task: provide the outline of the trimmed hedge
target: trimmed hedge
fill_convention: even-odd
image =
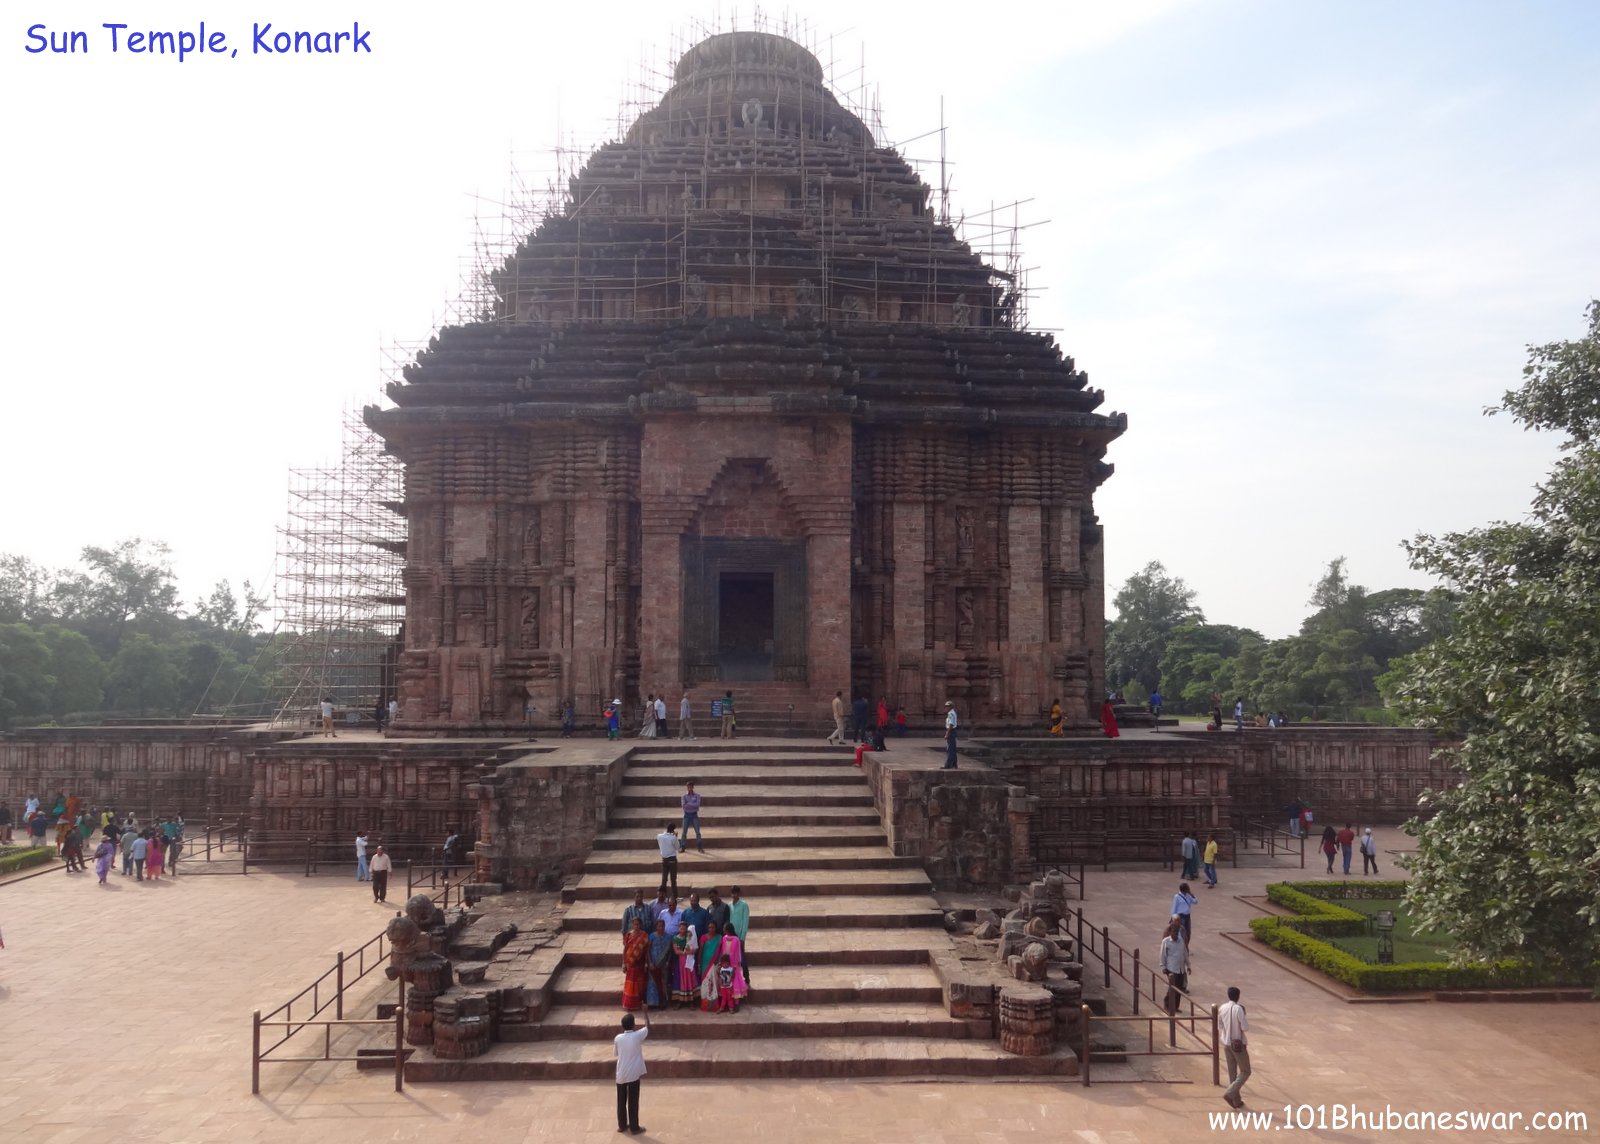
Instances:
[[[1276,884],[1268,887],[1269,897],[1276,886],[1284,886],[1325,901],[1374,899],[1403,899],[1407,883],[1401,880],[1346,882],[1293,882]]]
[[[57,855],[52,845],[33,847],[0,855],[0,875],[53,861]]]
[[[1317,936],[1343,936],[1366,933],[1367,916],[1304,892],[1310,888],[1329,896],[1389,898],[1403,894],[1404,882],[1357,885],[1309,883],[1268,885],[1269,900],[1303,913],[1288,917],[1261,917],[1250,920],[1250,929],[1258,940],[1329,976],[1361,990],[1376,992],[1508,988],[1577,984],[1568,977],[1513,960],[1463,965],[1446,962],[1415,962],[1381,966],[1369,963]],[[1350,925],[1352,916],[1359,922],[1349,931],[1339,927]],[[1383,888],[1383,893],[1362,892]]]

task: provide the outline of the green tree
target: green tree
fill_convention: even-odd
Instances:
[[[36,716],[48,713],[55,679],[51,672],[51,658],[49,648],[39,633],[26,624],[0,624],[0,728],[9,727],[13,721],[21,717]]]
[[[66,714],[98,711],[102,701],[105,666],[91,644],[82,634],[56,624],[48,624],[39,631],[50,652],[52,671],[55,681],[48,710],[58,717]]]
[[[1139,680],[1147,689],[1157,687],[1161,682],[1160,665],[1170,634],[1181,624],[1192,621],[1203,622],[1204,616],[1194,604],[1196,593],[1179,578],[1170,576],[1160,561],[1153,561],[1126,581],[1113,600],[1118,618],[1107,629],[1107,672],[1109,685],[1116,689],[1131,680]]]
[[[45,569],[22,555],[0,555],[0,623],[38,623],[51,617],[50,599],[54,586],[54,576]]]
[[[147,634],[135,633],[127,638],[111,663],[106,680],[107,698],[113,708],[129,713],[168,716],[180,714],[182,680],[179,670],[166,650]]]
[[[1176,626],[1169,635],[1159,667],[1160,677],[1173,707],[1191,713],[1209,711],[1209,697],[1214,691],[1219,693],[1236,689],[1236,659],[1246,645],[1263,645],[1266,641],[1257,631],[1233,626],[1192,621]]]
[[[63,573],[55,582],[52,599],[57,614],[87,636],[103,656],[115,657],[129,628],[149,634],[162,634],[176,618],[178,598],[167,545],[132,538],[108,549],[92,546],[82,549],[81,561],[87,570]]]
[[[1478,958],[1522,957],[1590,975],[1600,963],[1600,686],[1600,428],[1600,305],[1588,307],[1589,333],[1578,341],[1531,347],[1523,387],[1506,394],[1501,407],[1526,427],[1565,433],[1564,454],[1537,493],[1529,519],[1438,537],[1421,535],[1408,545],[1412,563],[1461,593],[1450,632],[1401,662],[1388,681],[1394,701],[1412,720],[1460,738],[1452,754],[1460,775],[1459,785],[1430,795],[1433,816],[1407,824],[1417,843],[1407,895],[1420,925],[1450,932],[1463,955]]]

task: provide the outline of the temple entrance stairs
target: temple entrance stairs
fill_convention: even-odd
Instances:
[[[553,1007],[541,1023],[502,1027],[499,1041],[485,1056],[447,1064],[439,1075],[465,1079],[604,1079],[614,1074],[613,1039],[621,1013],[620,919],[636,888],[653,897],[661,869],[655,837],[667,821],[678,821],[678,797],[691,779],[704,799],[705,853],[688,848],[678,862],[680,895],[740,886],[753,915],[748,943],[752,993],[737,1015],[687,1009],[652,1012],[653,1029],[646,1053],[651,1077],[1062,1076],[1076,1072],[1071,1056],[1024,1057],[1002,1052],[988,1021],[969,1021],[947,1014],[930,955],[953,948],[921,863],[892,854],[875,810],[871,790],[850,749],[702,740],[696,743],[643,746],[636,752],[613,806],[609,829],[598,838],[563,921],[562,967],[553,981]],[[435,1079],[425,1056],[407,1066],[410,1079]]]

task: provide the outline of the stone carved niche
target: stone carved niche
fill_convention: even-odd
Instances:
[[[535,505],[528,510],[528,516],[522,539],[522,560],[525,565],[537,566],[542,564],[542,526],[540,509]]]
[[[699,275],[690,275],[686,281],[684,291],[684,312],[689,315],[697,315],[703,312],[706,303],[707,291],[705,282]]]
[[[956,513],[957,551],[959,566],[969,567],[973,564],[975,548],[974,513],[970,508],[957,508]]]
[[[455,642],[461,646],[485,646],[485,621],[486,617],[484,591],[481,587],[468,587],[457,588],[455,604]]]
[[[525,649],[538,649],[540,645],[540,591],[536,587],[522,591],[519,613],[519,646]]]
[[[759,128],[764,118],[764,108],[761,102],[755,99],[747,99],[741,107],[741,119],[745,127],[755,129]]]
[[[965,328],[971,325],[972,315],[972,310],[965,294],[960,294],[955,300],[951,308],[951,324],[958,328]]]
[[[866,304],[859,294],[846,294],[842,300],[841,309],[844,322],[860,322],[866,318]]]
[[[799,317],[806,320],[815,320],[819,313],[819,300],[817,288],[815,282],[807,278],[801,280],[796,287],[794,293],[796,310]]]
[[[957,647],[963,649],[971,649],[975,642],[975,594],[971,588],[962,588],[956,592],[956,615]]]

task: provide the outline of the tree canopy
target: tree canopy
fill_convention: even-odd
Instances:
[[[1461,778],[1456,788],[1430,793],[1431,817],[1407,824],[1417,840],[1408,895],[1421,926],[1449,931],[1463,954],[1480,959],[1519,957],[1590,975],[1600,963],[1600,444],[1600,306],[1599,300],[1588,307],[1589,332],[1577,341],[1530,347],[1523,386],[1506,394],[1499,408],[1528,428],[1564,433],[1564,455],[1539,489],[1527,519],[1443,536],[1418,535],[1408,546],[1412,562],[1459,592],[1451,631],[1409,656],[1385,682],[1396,705],[1414,722],[1460,738],[1452,754]]]
[[[1139,681],[1146,690],[1156,687],[1159,676],[1159,664],[1168,639],[1175,628],[1187,622],[1204,620],[1194,602],[1196,593],[1180,579],[1169,575],[1161,562],[1153,561],[1126,581],[1113,600],[1117,613],[1116,620],[1108,624],[1106,636],[1108,683],[1117,689],[1132,681]]]

